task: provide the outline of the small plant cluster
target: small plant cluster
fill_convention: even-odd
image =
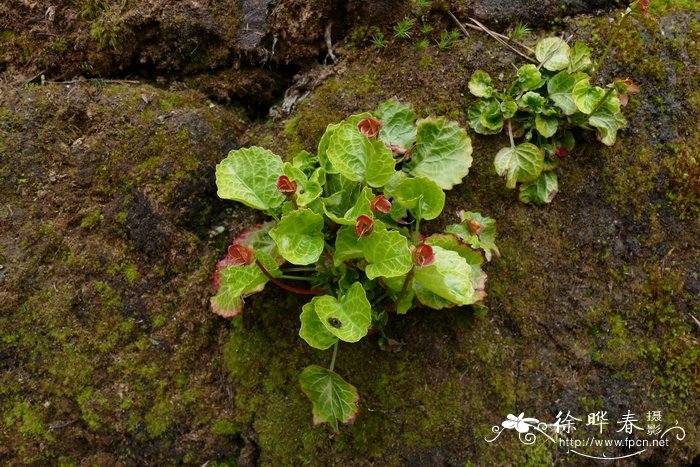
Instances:
[[[228,318],[242,313],[245,298],[262,290],[268,281],[290,292],[314,296],[301,310],[299,336],[315,349],[334,349],[329,369],[311,364],[300,375],[301,388],[312,402],[314,423],[327,422],[337,429],[338,422],[352,423],[358,411],[358,391],[333,370],[340,341],[353,343],[374,332],[380,333],[380,345],[392,345],[383,330],[390,313],[403,314],[415,307],[442,309],[460,305],[472,305],[484,299],[486,277],[481,266],[499,252],[495,242],[495,221],[473,212],[459,212],[459,223],[448,226],[443,233],[425,235],[421,230],[421,222],[439,217],[445,205],[445,191],[462,182],[471,164],[471,142],[464,128],[441,117],[418,120],[411,107],[395,101],[383,102],[375,112],[356,115],[328,127],[320,141],[316,156],[304,150],[287,162],[266,149],[251,147],[232,151],[215,169],[219,197],[234,200],[267,213],[273,219],[248,231],[233,240],[224,259],[217,264],[215,275],[216,294],[211,300],[213,312]],[[308,284],[300,287],[289,282]]]
[[[499,91],[486,71],[478,70],[473,73],[468,85],[471,93],[480,99],[468,109],[469,126],[479,134],[490,135],[507,131],[511,146],[503,148],[496,154],[494,162],[496,172],[505,178],[507,188],[514,188],[519,184],[519,200],[525,203],[551,203],[558,190],[558,180],[555,171],[559,161],[571,153],[575,145],[572,129],[594,130],[599,140],[610,147],[615,143],[618,131],[626,126],[626,121],[620,110],[628,103],[629,96],[640,91],[631,80],[617,78],[605,88],[597,86],[592,82],[608,53],[617,30],[597,64],[591,60],[591,49],[585,44],[577,41],[572,47],[561,38],[551,37],[540,40],[533,49],[537,64],[525,64],[518,69],[514,81],[506,88]],[[630,14],[637,10],[646,16],[649,0],[633,2],[618,23],[618,29]],[[524,142],[516,145],[515,140],[523,138]]]

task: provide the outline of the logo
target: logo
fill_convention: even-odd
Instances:
[[[560,411],[553,423],[542,422],[536,418],[526,417],[524,412],[517,416],[509,413],[500,426],[495,424],[491,430],[495,435],[491,439],[485,438],[486,442],[493,443],[506,431],[515,430],[521,443],[528,445],[534,445],[539,437],[559,447],[566,448],[568,453],[597,460],[615,460],[637,456],[650,449],[668,447],[673,440],[682,441],[686,435],[685,430],[677,422],[670,426],[664,424],[661,411],[649,411],[643,417],[628,410],[612,422],[607,411],[600,410],[589,414],[585,418],[577,418],[567,411],[566,415]],[[633,451],[628,454],[614,456],[609,453],[613,448]]]

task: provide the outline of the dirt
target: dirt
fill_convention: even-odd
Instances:
[[[643,91],[624,109],[630,125],[613,148],[602,147],[590,134],[577,134],[577,149],[559,168],[560,193],[549,207],[524,206],[493,172],[492,157],[505,140],[473,135],[474,164],[464,184],[449,193],[445,213],[426,227],[435,230],[453,221],[457,209],[477,210],[497,220],[501,256],[489,266],[485,317],[468,308],[437,312],[420,309],[391,319],[387,333],[405,344],[399,353],[380,352],[375,335],[339,349],[337,370],[359,388],[362,408],[356,423],[337,432],[311,425],[310,404],[298,387],[297,375],[306,364],[326,364],[330,355],[309,348],[298,337],[298,313],[304,301],[269,288],[249,300],[244,316],[227,321],[209,312],[213,267],[232,237],[264,216],[216,197],[214,166],[230,149],[255,143],[287,157],[304,148],[313,152],[325,126],[395,96],[413,104],[419,115],[445,115],[464,123],[470,98],[466,84],[472,71],[481,68],[506,79],[520,60],[483,34],[473,33],[444,50],[435,45],[441,31],[456,28],[446,9],[464,20],[469,14],[504,32],[520,21],[547,28],[524,40],[534,42],[539,35],[569,33],[601,51],[611,30],[605,13],[615,2],[505,2],[436,3],[426,12],[409,2],[299,2],[294,0],[222,2],[31,2],[11,0],[0,6],[0,414],[0,461],[9,464],[140,464],[293,465],[533,465],[587,463],[544,441],[527,447],[505,432],[494,445],[483,441],[509,412],[552,421],[559,409],[580,415],[607,409],[613,418],[628,409],[640,414],[657,409],[686,429],[686,439],[639,456],[641,463],[690,465],[700,457],[700,324],[700,263],[699,114],[700,17],[687,6],[656,2],[655,18],[636,19],[601,72],[601,77],[631,76]],[[433,27],[428,47],[419,51],[417,26],[410,41],[392,38],[392,27],[406,15]],[[388,46],[378,50],[370,40],[383,31]],[[329,57],[326,30],[338,60]]]

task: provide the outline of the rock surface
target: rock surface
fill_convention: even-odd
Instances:
[[[468,308],[437,312],[418,310],[392,319],[386,333],[405,343],[400,353],[381,353],[374,336],[340,348],[336,368],[360,389],[362,410],[355,424],[335,432],[311,425],[310,404],[299,390],[297,375],[306,364],[326,364],[331,355],[308,348],[298,337],[300,301],[270,288],[250,300],[243,317],[227,321],[208,311],[212,270],[233,235],[262,220],[261,215],[216,197],[214,166],[230,149],[258,143],[284,156],[315,147],[326,126],[394,96],[413,104],[419,115],[446,115],[463,123],[472,100],[465,83],[478,67],[505,81],[521,60],[476,31],[444,51],[433,45],[417,51],[418,32],[409,42],[391,38],[391,27],[406,14],[435,26],[431,43],[454,24],[437,5],[422,18],[413,5],[393,2],[297,2],[128,2],[122,11],[109,2],[29,2],[11,0],[0,6],[2,87],[0,106],[0,462],[11,464],[152,464],[327,465],[534,465],[587,463],[546,441],[525,447],[509,431],[492,444],[484,441],[510,412],[552,421],[559,410],[579,415],[607,409],[612,422],[628,409],[640,415],[657,410],[686,429],[686,439],[644,453],[637,459],[652,464],[692,464],[700,454],[700,276],[699,112],[700,15],[659,1],[652,19],[636,19],[601,72],[600,80],[630,75],[643,91],[624,109],[630,125],[613,148],[603,147],[587,134],[578,135],[578,149],[561,165],[559,196],[547,207],[522,206],[493,172],[492,159],[504,140],[473,135],[474,164],[466,181],[449,194],[445,214],[427,225],[435,229],[452,222],[457,209],[472,209],[497,219],[501,257],[488,268],[488,314],[479,318]],[[554,2],[492,2],[451,4],[460,19],[472,14],[499,29],[520,20],[560,17]],[[608,17],[583,14],[558,21],[552,27],[601,51],[609,35]],[[116,21],[118,45],[99,48],[90,30]],[[341,60],[322,66],[327,50],[325,29],[332,18],[332,43]],[[592,5],[571,1],[564,13],[597,12],[612,2]],[[30,79],[42,70],[49,81],[85,76],[94,80],[46,85]],[[307,96],[284,108],[281,96],[293,81],[297,85],[286,95]],[[368,41],[382,30],[388,46],[378,51]],[[141,83],[95,81],[128,77]],[[276,120],[265,117],[274,103]]]

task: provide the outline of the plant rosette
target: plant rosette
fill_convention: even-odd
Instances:
[[[626,128],[626,121],[620,110],[628,103],[628,96],[640,92],[631,80],[617,79],[605,88],[592,84],[592,79],[607,54],[608,48],[596,65],[591,59],[591,49],[585,44],[577,41],[572,47],[561,38],[549,37],[536,42],[534,53],[539,65],[527,64],[519,68],[512,83],[505,90],[499,90],[486,71],[478,70],[473,73],[468,84],[471,93],[480,99],[468,109],[468,125],[479,134],[488,135],[508,132],[511,146],[501,149],[495,156],[494,164],[497,174],[505,178],[507,188],[519,188],[519,198],[523,203],[549,204],[558,192],[558,179],[555,171],[561,159],[573,151],[575,142],[572,130],[579,129],[595,132],[599,141],[608,146],[614,145],[619,130]],[[516,145],[518,139],[524,140]]]
[[[261,291],[270,282],[290,292],[314,296],[301,310],[299,336],[312,347],[324,350],[334,348],[330,369],[310,365],[300,375],[301,389],[311,399],[314,423],[328,423],[336,429],[339,423],[353,422],[360,402],[357,390],[333,371],[339,341],[355,343],[374,331],[380,334],[380,344],[394,341],[383,334],[389,313],[404,314],[416,306],[438,309],[476,304],[484,299],[486,278],[481,266],[497,254],[495,221],[474,212],[459,212],[459,223],[448,226],[444,232],[426,236],[421,233],[421,222],[439,217],[445,205],[445,191],[462,182],[471,165],[471,142],[465,130],[456,123],[442,118],[418,119],[410,107],[395,101],[386,101],[373,112],[352,116],[339,123],[329,125],[320,141],[315,155],[303,150],[288,161],[259,146],[233,150],[215,169],[219,196],[265,212],[273,219],[255,227],[234,239],[225,257],[217,264],[214,281],[217,294],[211,298],[212,311],[226,318],[242,314],[246,297]]]

